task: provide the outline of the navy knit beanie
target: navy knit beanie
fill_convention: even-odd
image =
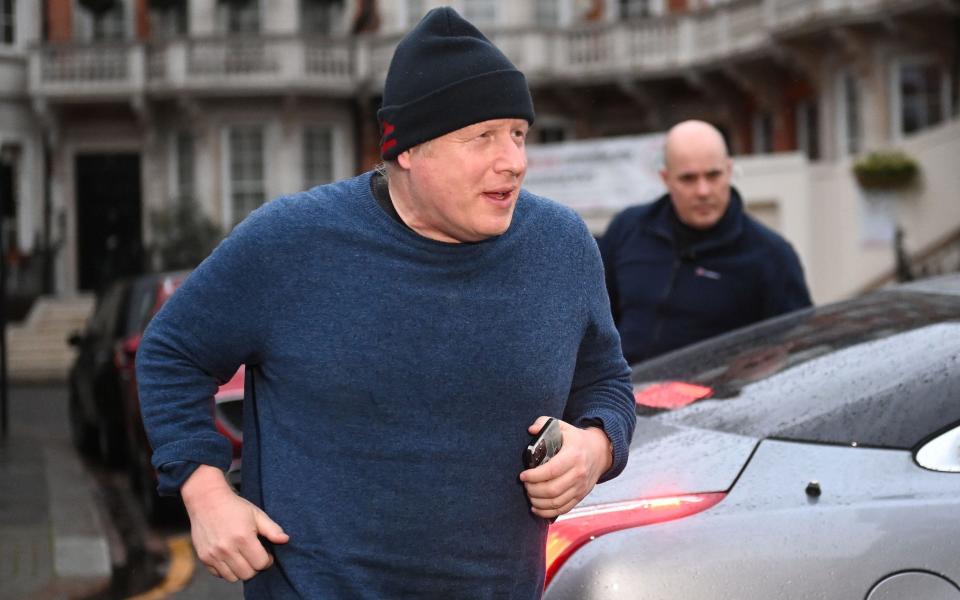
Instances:
[[[392,160],[409,148],[469,125],[491,119],[520,118],[532,124],[534,120],[533,102],[524,75],[474,26],[449,7],[432,9],[399,43],[393,56],[386,79],[381,107],[377,114],[382,134],[380,152],[382,159]]]

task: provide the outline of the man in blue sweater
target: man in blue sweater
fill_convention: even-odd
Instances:
[[[548,520],[572,509],[598,482],[616,476],[625,465],[635,420],[629,375],[609,309],[599,253],[584,223],[571,211],[520,189],[526,169],[524,139],[535,114],[524,76],[474,27],[447,8],[432,11],[399,43],[389,70],[379,113],[385,169],[275,200],[252,213],[191,275],[149,326],[136,358],[142,409],[163,494],[180,493],[189,514],[196,553],[211,572],[231,581],[244,580],[247,598],[538,598],[542,592]],[[212,423],[213,392],[242,364],[246,365],[242,498],[224,480],[231,448]],[[563,447],[550,462],[525,471],[520,457],[531,436],[550,416],[562,419]]]
[[[599,241],[613,313],[627,361],[631,364],[773,316],[811,305],[800,260],[787,241],[746,214],[740,194],[731,185],[732,163],[720,131],[704,121],[685,121],[668,131],[664,152],[664,167],[660,173],[668,192],[654,202],[625,209],[615,217]]]

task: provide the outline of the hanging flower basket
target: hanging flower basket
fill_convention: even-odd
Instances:
[[[919,165],[912,157],[900,151],[875,151],[856,161],[853,167],[854,174],[858,182],[863,188],[884,190],[902,188],[908,186],[914,182],[919,172]]]

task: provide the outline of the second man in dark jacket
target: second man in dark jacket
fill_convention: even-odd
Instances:
[[[668,192],[652,203],[628,208],[616,216],[599,242],[615,321],[620,333],[625,357],[631,364],[760,320],[812,304],[798,256],[786,240],[745,213],[742,199],[731,183],[732,163],[720,131],[703,121],[687,121],[676,125],[668,132],[661,175]]]

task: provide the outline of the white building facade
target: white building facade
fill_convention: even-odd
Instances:
[[[960,237],[960,127],[957,120],[959,2],[952,0],[740,0],[720,2],[685,0],[450,0],[453,5],[491,37],[528,76],[538,112],[532,143],[650,134],[688,117],[712,121],[723,131],[742,168],[737,180],[752,212],[785,234],[801,253],[816,301],[832,300],[884,282],[894,270],[890,227],[903,227],[908,251],[919,256]],[[110,277],[148,268],[155,212],[187,199],[226,230],[268,199],[361,172],[376,163],[376,111],[389,58],[400,35],[438,2],[423,0],[51,0],[0,2],[0,7],[12,6],[13,40],[0,48],[0,164],[15,164],[17,209],[7,226],[24,256],[49,255],[46,291],[62,294],[97,287]],[[851,162],[867,151],[892,147],[905,149],[921,164],[921,182],[896,199],[871,197],[858,187],[851,174]],[[599,234],[610,211],[585,215]],[[623,206],[650,199],[622,198]]]

